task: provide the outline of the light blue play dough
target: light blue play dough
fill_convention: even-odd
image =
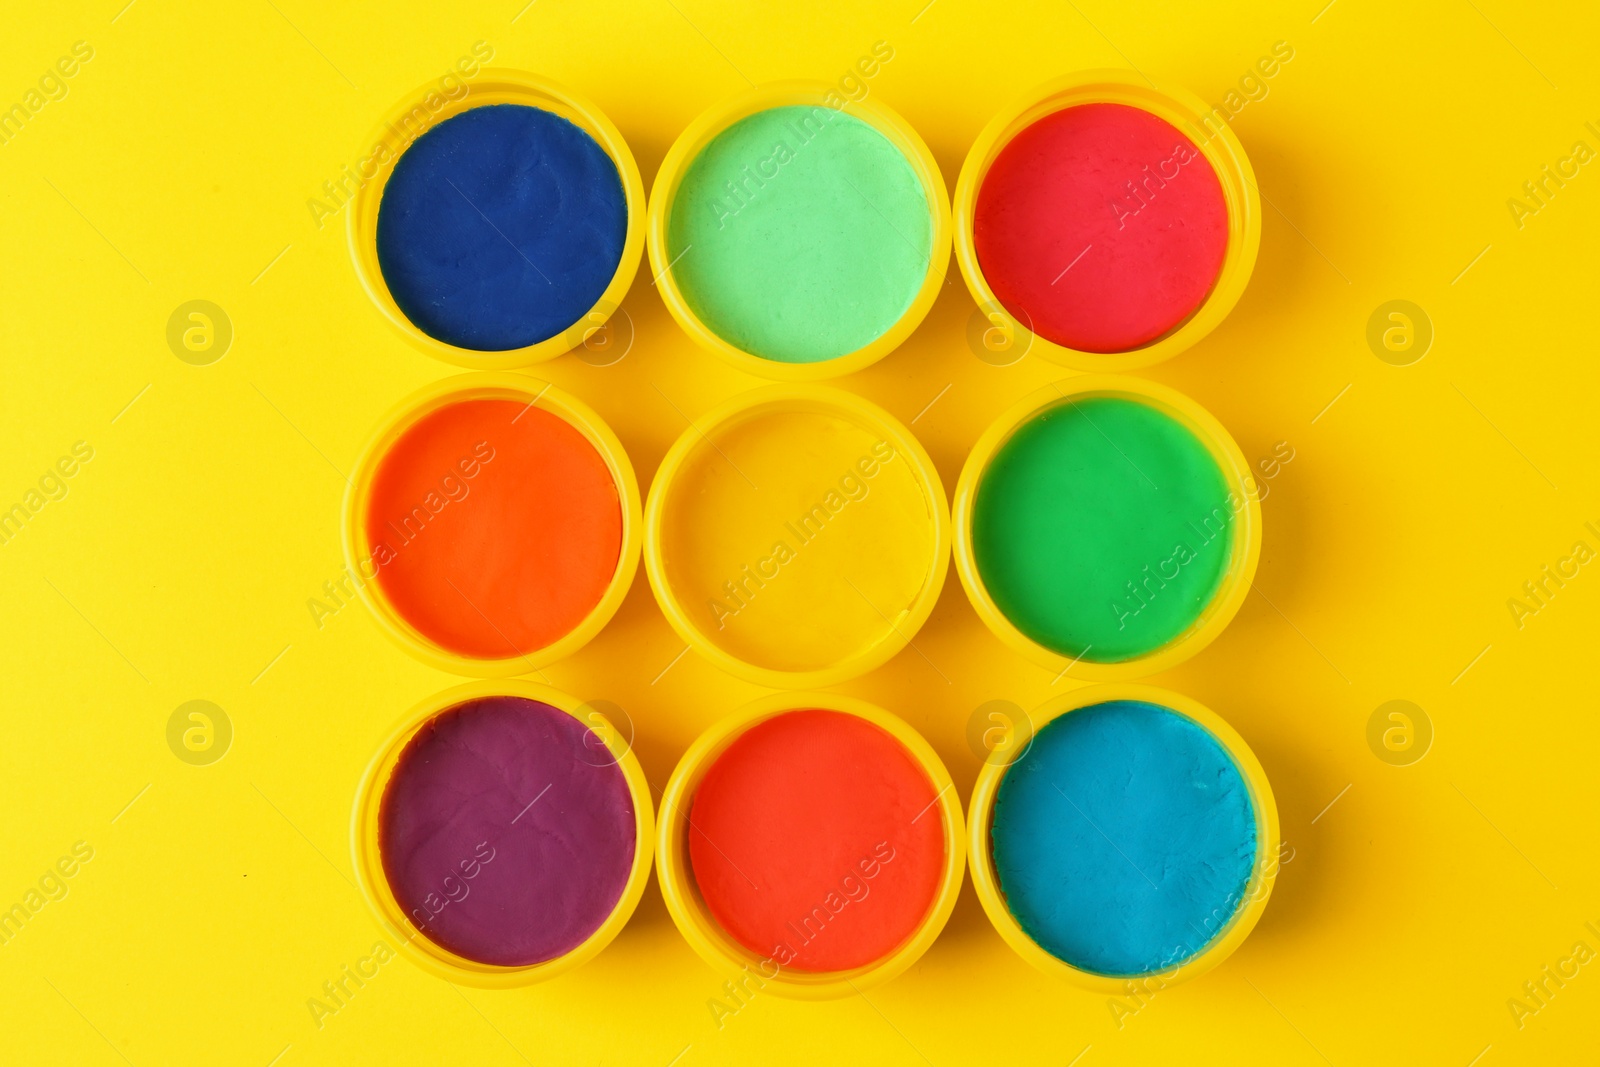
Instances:
[[[1066,713],[1041,728],[1025,756],[1008,770],[997,792],[991,829],[994,861],[1007,906],[1025,931],[1048,952],[1082,970],[1113,976],[1133,976],[1168,969],[1200,953],[1227,925],[1245,893],[1257,850],[1255,815],[1247,786],[1229,754],[1205,728],[1167,708],[1142,702],[1114,701]]]

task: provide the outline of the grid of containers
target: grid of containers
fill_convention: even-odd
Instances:
[[[1224,960],[1260,918],[1276,874],[1277,811],[1261,764],[1224,720],[1186,696],[1131,683],[1195,655],[1224,629],[1248,591],[1260,551],[1261,513],[1247,462],[1221,423],[1185,395],[1120,373],[1172,357],[1214,329],[1244,291],[1259,244],[1259,198],[1241,145],[1194,97],[1115,71],[1082,72],[1041,87],[1000,112],[972,145],[951,200],[927,145],[891,108],[806,82],[761,86],[708,110],[684,131],[664,159],[649,200],[625,140],[597,108],[570,91],[519,71],[487,70],[456,100],[420,90],[395,108],[372,138],[374,171],[349,211],[349,248],[365,292],[411,345],[474,372],[442,380],[401,402],[373,434],[345,502],[344,551],[379,626],[421,662],[478,680],[420,702],[380,745],[359,787],[351,824],[355,867],[370,909],[416,963],[450,981],[502,987],[540,981],[592,959],[628,922],[654,861],[670,915],[697,954],[785,996],[848,996],[908,969],[940,934],[969,866],[982,906],[1002,938],[1030,964],[1084,988],[1120,992],[1130,977],[1189,978]],[[996,639],[1043,667],[1090,683],[997,730],[965,811],[933,747],[889,710],[819,690],[873,670],[907,646],[938,600],[951,554],[967,598]],[[645,501],[617,436],[583,402],[518,369],[577,349],[621,304],[647,247],[656,286],[676,323],[712,355],[780,383],[739,396],[695,419],[664,458]],[[604,707],[519,678],[577,651],[606,625],[630,587],[640,555],[662,613],[690,648],[729,674],[779,691],[727,715],[689,748],[654,807],[644,773]],[[982,320],[978,343],[1000,363],[1030,352],[1082,372],[1019,400],[974,443],[951,502],[926,452],[905,425],[849,391],[813,384],[879,361],[914,331],[939,293],[951,245]],[[1222,883],[1157,885],[1129,854],[1171,859],[1173,827],[1211,829],[1231,873]],[[1139,805],[1110,795],[1084,762],[1158,764]],[[1058,900],[1061,890],[1123,860],[1133,869],[1109,880],[1107,901]],[[548,821],[556,809],[579,811],[613,848],[594,850]],[[458,238],[484,223],[486,277],[462,278]],[[532,927],[500,932],[473,916],[473,892],[503,912],[523,910]],[[559,203],[580,182],[599,183],[581,218],[563,217]],[[498,300],[517,305],[489,342],[474,321]],[[1140,929],[1121,941],[1099,937],[1097,906]],[[826,795],[806,792],[809,769],[844,766]],[[1228,787],[1197,801],[1190,786],[1202,771]],[[557,307],[555,326],[518,317],[531,303]],[[1034,799],[1047,778],[1075,816]],[[1100,203],[1083,191],[1127,175]]]

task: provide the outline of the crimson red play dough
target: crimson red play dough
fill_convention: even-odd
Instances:
[[[712,917],[741,945],[786,969],[814,972],[851,969],[882,959],[914,933],[934,901],[945,859],[942,819],[933,786],[904,747],[882,729],[858,717],[834,711],[806,710],[785,713],[747,730],[712,765],[695,794],[689,814],[689,854],[694,877]]]
[[[1185,321],[1203,302],[1217,279],[1227,246],[1229,216],[1216,173],[1191,140],[1170,123],[1142,109],[1119,104],[1087,104],[1052,113],[1018,133],[994,160],[979,190],[974,213],[975,248],[983,274],[1003,306],[1038,335],[1067,348],[1100,353],[1128,351],[1153,342]]]
[[[615,572],[621,548],[622,518],[618,489],[604,458],[579,430],[555,414],[521,400],[485,398],[454,402],[421,418],[394,443],[375,471],[364,522],[380,586],[398,614],[437,645],[467,657],[504,658],[542,649],[572,631],[602,599]]]

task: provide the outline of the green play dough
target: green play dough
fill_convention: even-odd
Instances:
[[[886,333],[910,306],[928,270],[933,222],[923,187],[904,155],[873,126],[832,108],[789,106],[757,112],[720,132],[690,164],[672,201],[668,226],[668,253],[676,281],[688,304],[706,326],[739,349],[776,362],[807,363],[832,359],[860,349]]]
[[[975,498],[972,525],[974,555],[983,584],[1004,615],[1029,638],[1058,653],[1095,662],[1117,662],[1152,652],[1184,632],[1206,608],[1220,585],[1231,551],[1236,502],[1214,457],[1186,426],[1150,406],[1119,397],[1095,397],[1059,403],[1023,424],[1001,448],[983,473]]]

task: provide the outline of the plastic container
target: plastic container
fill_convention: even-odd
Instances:
[[[1238,611],[1250,589],[1259,558],[1261,542],[1260,489],[1241,450],[1220,422],[1193,400],[1170,388],[1137,378],[1107,375],[1084,375],[1040,388],[1000,415],[974,444],[959,478],[953,504],[954,546],[957,573],[977,614],[1003,643],[1046,669],[1086,681],[1124,680],[1157,673],[1190,658],[1216,638]],[[1056,405],[1094,397],[1117,397],[1147,405],[1177,421],[1195,435],[1216,462],[1230,496],[1233,534],[1228,562],[1211,599],[1186,630],[1160,647],[1135,658],[1101,663],[1085,656],[1074,659],[1045,646],[1023,633],[1000,609],[985,586],[975,558],[972,532],[975,498],[990,462],[1019,428]]]
[[[969,151],[956,184],[953,214],[956,259],[968,288],[998,335],[1006,338],[1006,352],[1034,352],[1063,365],[1086,371],[1123,371],[1156,364],[1192,346],[1217,326],[1242,296],[1256,260],[1260,238],[1261,211],[1258,187],[1243,148],[1227,123],[1211,117],[1211,109],[1193,94],[1179,89],[1154,87],[1136,72],[1121,70],[1080,71],[1040,86],[1011,102],[983,129]],[[977,195],[994,160],[1016,135],[1046,116],[1071,107],[1095,103],[1113,103],[1137,107],[1160,117],[1187,135],[1209,161],[1222,187],[1228,214],[1228,243],[1223,263],[1209,295],[1186,321],[1151,343],[1132,350],[1112,353],[1086,352],[1064,347],[1032,332],[1030,324],[1016,317],[1002,305],[985,277],[976,252],[973,229]]]
[[[451,377],[431,384],[402,401],[383,420],[359,458],[343,501],[342,534],[347,570],[357,584],[361,598],[387,634],[418,659],[441,670],[467,676],[498,677],[529,673],[574,653],[599,633],[620,606],[636,574],[641,535],[641,498],[632,465],[620,441],[596,413],[575,398],[541,380],[513,372],[485,372]],[[441,646],[400,615],[374,576],[377,572],[364,524],[377,467],[400,437],[423,417],[453,404],[480,399],[508,399],[552,412],[580,431],[605,461],[615,485],[621,509],[622,539],[615,570],[601,599],[576,627],[542,648],[490,658],[471,657]]]
[[[714,968],[726,974],[753,972],[765,983],[759,990],[794,999],[821,1000],[852,996],[899,975],[915,963],[939,936],[954,906],[962,884],[966,837],[959,798],[943,763],[925,739],[901,719],[867,702],[831,693],[779,693],[757,700],[721,720],[699,737],[680,760],[663,792],[656,849],[659,881],[672,920],[696,952]],[[755,954],[729,936],[709,912],[694,879],[688,853],[688,815],[698,787],[713,764],[747,729],[794,710],[831,710],[859,717],[892,735],[920,767],[936,793],[937,810],[943,822],[945,857],[938,890],[924,918],[913,934],[895,950],[871,964],[847,971],[810,973],[781,969],[772,977],[762,965],[771,960]]]
[[[610,943],[625,926],[643,893],[653,857],[655,823],[650,787],[635,754],[604,715],[568,694],[521,679],[469,683],[438,693],[415,706],[384,741],[364,772],[354,802],[351,827],[353,864],[362,897],[384,931],[394,938],[400,953],[430,973],[449,982],[487,988],[510,988],[544,981],[589,961]],[[432,942],[399,907],[383,869],[379,845],[379,815],[385,789],[407,743],[420,728],[446,710],[469,701],[492,696],[515,696],[547,704],[579,719],[606,746],[624,775],[635,812],[635,855],[623,893],[606,921],[575,949],[555,959],[525,967],[495,966],[464,958]]]
[[[814,385],[772,385],[737,396],[694,421],[662,459],[646,505],[644,565],[667,621],[687,644],[725,672],[771,688],[801,689],[831,685],[876,668],[905,647],[930,614],[945,580],[950,540],[944,490],[932,462],[910,431],[880,408],[850,393]],[[817,427],[843,426],[859,438],[823,462],[772,454],[780,444],[804,445]],[[729,456],[743,439],[753,441],[761,469],[744,471]],[[853,637],[817,637],[843,625],[849,619]],[[773,551],[780,542],[793,550],[793,558],[779,559]],[[836,533],[826,524],[841,519],[847,532]],[[803,646],[797,635],[810,635],[816,646]],[[879,463],[883,448],[892,450],[893,459]],[[790,594],[807,596],[805,601],[785,602]],[[876,551],[880,567],[864,556]]]
[[[1220,964],[1244,941],[1263,913],[1275,881],[1280,850],[1279,824],[1274,798],[1264,770],[1242,738],[1220,717],[1190,698],[1163,689],[1141,685],[1121,684],[1084,687],[1051,700],[1024,719],[1011,757],[991,760],[982,767],[972,792],[968,817],[969,859],[975,890],[985,913],[1007,944],[1032,966],[1087,991],[1107,995],[1124,995],[1144,981],[1161,983],[1158,987],[1142,986],[1146,992],[1195,977]],[[1167,970],[1132,976],[1107,976],[1075,967],[1044,949],[1024,931],[1005,902],[992,856],[991,833],[994,802],[1001,783],[1014,761],[1026,758],[1034,736],[1055,718],[1087,707],[1120,700],[1138,701],[1164,707],[1197,723],[1221,744],[1237,767],[1249,791],[1256,818],[1256,859],[1248,881],[1231,916],[1198,954]]]
[[[743,351],[708,327],[689,306],[677,282],[667,244],[667,227],[676,193],[688,168],[711,141],[730,126],[754,114],[781,106],[832,107],[828,99],[839,100],[838,87],[819,82],[787,81],[755,87],[707,110],[692,122],[675,141],[663,161],[650,193],[648,241],[651,268],[656,284],[671,315],[699,345],[747,373],[784,381],[814,381],[852,373],[872,365],[901,344],[921,322],[937,297],[946,273],[951,237],[948,193],[941,172],[923,140],[901,116],[872,97],[843,104],[843,112],[876,128],[899,150],[921,182],[930,210],[931,236],[929,263],[919,291],[899,319],[886,333],[855,351],[814,363],[787,363]]]
[[[453,101],[442,94],[437,81],[420,88],[395,105],[362,145],[360,175],[363,182],[349,206],[347,230],[351,254],[361,284],[382,314],[413,346],[435,357],[469,369],[492,370],[526,366],[552,359],[579,346],[617,310],[633,281],[644,249],[645,194],[638,167],[619,130],[593,103],[556,83],[515,69],[485,68],[464,85],[468,91]],[[459,347],[431,336],[412,323],[393,300],[380,267],[377,252],[377,222],[384,190],[401,155],[421,133],[462,112],[494,103],[532,106],[561,116],[587,132],[615,164],[622,181],[628,216],[624,247],[610,283],[593,307],[563,332],[527,347],[501,351],[483,351]]]

